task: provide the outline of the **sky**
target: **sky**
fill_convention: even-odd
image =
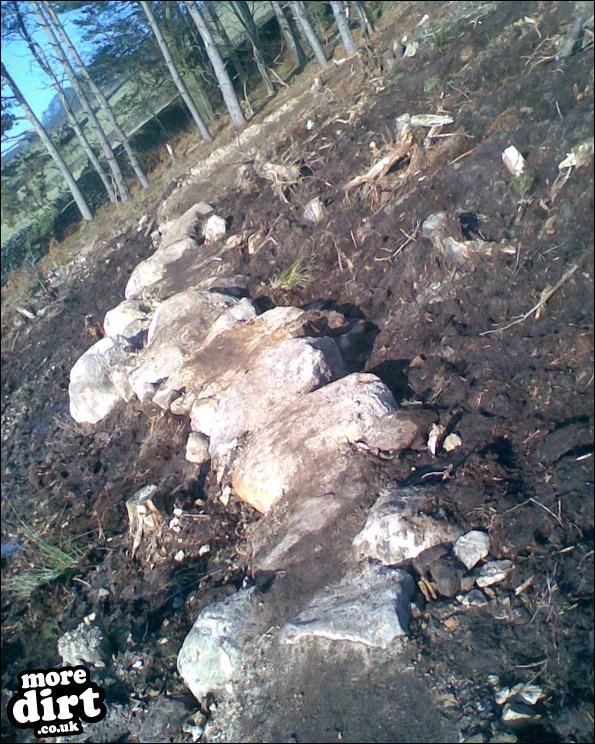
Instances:
[[[2,44],[2,60],[39,120],[54,96],[55,91],[50,85],[50,81],[41,71],[29,51],[25,42],[16,40]],[[83,58],[86,56],[84,46],[81,42],[81,30],[63,15],[62,20],[68,34]],[[32,128],[28,121],[17,121],[9,133],[11,137]],[[47,45],[45,33],[41,30],[33,35],[47,53]],[[10,139],[7,143],[2,142],[2,152],[9,150],[16,142]],[[16,116],[20,115],[19,110],[15,108]]]

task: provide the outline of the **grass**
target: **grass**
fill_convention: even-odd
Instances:
[[[451,30],[445,27],[443,27],[435,32],[432,36],[431,41],[433,48],[439,51],[445,51],[456,38],[456,34]]]
[[[24,536],[28,540],[29,544],[25,550],[26,554],[33,565],[29,568],[17,569],[17,573],[5,582],[5,588],[21,599],[28,600],[37,589],[62,577],[67,577],[70,573],[79,563],[85,554],[85,550],[79,546],[70,545],[62,547],[49,543],[37,532],[20,520]]]
[[[522,200],[530,190],[534,181],[534,177],[526,171],[519,175],[511,177],[511,182],[514,190]]]
[[[439,76],[435,75],[425,80],[423,85],[423,89],[424,93],[428,94],[437,86],[440,81]]]
[[[299,258],[284,270],[271,278],[265,285],[269,290],[276,291],[288,291],[300,287],[304,287],[312,281],[312,274],[309,266],[303,259]]]

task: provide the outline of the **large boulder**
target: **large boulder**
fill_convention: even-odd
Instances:
[[[151,321],[148,331],[147,347],[139,357],[136,368],[130,375],[130,384],[136,395],[142,400],[153,397],[157,384],[167,379],[182,366],[191,353],[201,345],[216,320],[225,310],[238,303],[237,299],[229,295],[195,289],[191,289],[176,294],[160,304]]]
[[[275,502],[285,495],[292,497],[309,490],[309,484],[316,482],[319,494],[334,491],[346,456],[351,453],[350,445],[374,447],[378,444],[387,445],[394,451],[409,448],[419,436],[421,430],[417,424],[409,425],[411,418],[409,414],[396,411],[396,404],[391,392],[377,376],[371,374],[354,373],[310,393],[299,397],[285,408],[282,416],[272,421],[245,445],[234,461],[232,468],[232,486],[237,496],[262,512],[267,512]]]
[[[178,655],[177,664],[178,671],[193,694],[201,702],[208,693],[223,693],[233,691],[232,683],[240,673],[246,647],[262,629],[259,619],[259,593],[255,587],[251,587],[207,606],[202,610],[186,638]]]
[[[385,649],[397,638],[407,635],[410,617],[410,601],[416,587],[411,575],[404,570],[390,569],[373,563],[357,575],[346,577],[337,584],[327,587],[310,602],[307,607],[282,629],[281,638],[284,642],[293,644],[308,638],[321,638],[333,641],[345,641]]]
[[[80,357],[71,370],[69,387],[70,413],[74,420],[80,423],[96,423],[108,415],[121,400],[131,400],[132,392],[128,382],[128,371],[131,360],[131,355],[123,339],[113,339],[106,336],[98,341]]]
[[[125,290],[126,299],[134,299],[142,297],[147,290],[164,278],[168,265],[177,262],[188,254],[198,254],[199,246],[198,242],[192,238],[187,237],[159,248],[149,257],[135,267],[127,283]]]
[[[296,396],[310,392],[344,375],[346,371],[341,355],[334,339],[327,337],[315,338],[291,338],[265,350],[255,361],[253,366],[244,375],[233,382],[220,399],[211,431],[210,455],[217,464],[223,462],[227,453],[235,447],[242,437],[249,433],[254,435],[276,418],[283,417],[285,408],[295,400]]]

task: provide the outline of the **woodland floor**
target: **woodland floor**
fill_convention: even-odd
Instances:
[[[544,688],[543,726],[518,732],[519,741],[593,741],[593,165],[576,168],[560,187],[558,165],[573,148],[593,135],[593,46],[557,62],[555,42],[590,3],[401,3],[385,17],[372,45],[378,58],[404,33],[421,34],[418,22],[428,12],[430,26],[444,31],[383,76],[372,56],[330,67],[306,114],[280,124],[278,137],[259,147],[270,160],[299,162],[304,176],[283,204],[264,181],[248,194],[238,193],[230,179],[194,185],[196,197],[213,203],[218,213],[230,219],[232,233],[244,230],[271,238],[251,255],[244,248],[225,255],[231,273],[244,273],[261,305],[323,302],[371,324],[363,369],[379,374],[400,401],[417,401],[437,411],[443,424],[459,432],[464,445],[452,455],[407,454],[382,465],[381,480],[402,483],[438,471],[425,480],[445,483],[439,507],[462,527],[488,529],[496,556],[514,560],[515,574],[507,585],[509,608],[498,615],[466,613],[446,623],[443,600],[428,604],[412,625],[411,652],[419,682],[452,699],[449,714],[466,736],[481,733],[498,714],[486,677],[494,673],[513,683],[533,679]],[[244,535],[258,514],[233,499],[225,509],[210,473],[197,474],[183,456],[189,426],[181,419],[128,405],[94,427],[75,426],[68,414],[68,375],[75,360],[94,342],[84,336],[84,316],[99,318],[121,301],[129,273],[153,248],[135,227],[142,211],[118,232],[108,235],[84,265],[58,284],[49,275],[28,304],[33,310],[52,303],[56,312],[4,329],[2,359],[2,543],[22,535],[19,517],[53,543],[75,538],[87,546],[85,558],[69,579],[44,586],[25,602],[4,591],[2,601],[3,738],[13,742],[18,734],[4,719],[5,704],[20,670],[58,666],[57,638],[96,611],[107,631],[121,670],[107,687],[108,702],[146,701],[156,692],[191,700],[175,669],[177,653],[201,606],[240,587],[248,572]],[[336,741],[339,727],[345,741],[439,741],[424,720],[401,734],[388,700],[383,721],[352,716],[363,698],[380,693],[384,680],[370,679],[370,690],[343,688],[330,706],[314,704],[295,741]],[[167,496],[162,510],[201,510],[203,518],[187,521],[166,551],[186,550],[184,563],[167,560],[151,568],[129,558],[125,500],[146,483],[155,483]],[[344,184],[374,163],[374,149],[394,140],[394,118],[404,113],[452,113],[457,137],[439,139],[417,163],[399,162],[379,183],[345,195]],[[512,253],[488,256],[468,270],[453,272],[437,258],[418,229],[428,215],[442,210],[458,217],[465,231],[513,246]],[[515,191],[500,155],[512,143],[525,155],[535,180],[523,198]],[[272,291],[266,283],[300,258],[309,270],[304,286]],[[576,263],[578,267],[539,313],[502,331],[484,334],[528,311]],[[304,204],[318,194],[326,207],[323,223],[312,226],[302,219]],[[27,568],[26,551],[2,561],[3,579]],[[316,72],[309,69],[294,84],[307,90]],[[126,663],[141,654],[145,662],[140,671]],[[210,555],[198,556],[202,544],[210,544]],[[527,589],[517,595],[513,589],[528,580]],[[290,698],[274,703],[293,710]],[[256,727],[245,736],[257,742]]]

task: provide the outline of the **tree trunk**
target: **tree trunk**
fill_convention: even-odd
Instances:
[[[351,4],[355,9],[360,24],[366,36],[371,36],[374,30],[371,22],[366,12],[363,2],[360,0],[352,0]]]
[[[41,123],[37,118],[18,87],[6,69],[3,62],[1,65],[1,75],[11,90],[13,95],[19,103],[27,119],[33,126],[63,176],[83,218],[88,221],[94,218],[79,188],[73,175],[68,166],[56,148],[43,127]]]
[[[306,61],[306,57],[299,41],[287,18],[279,1],[277,0],[271,0],[271,4],[278,22],[281,32],[286,43],[289,48],[298,69],[302,68]]]
[[[105,172],[89,143],[77,120],[73,110],[67,99],[63,88],[41,47],[34,41],[26,27],[20,10],[15,6],[16,14],[15,16],[23,38],[26,42],[31,53],[40,67],[50,79],[53,87],[56,91],[62,104],[68,120],[74,131],[83,149],[101,180],[108,195],[110,202],[117,203],[117,197]]]
[[[246,72],[243,65],[240,61],[232,42],[214,8],[207,2],[203,4],[202,9],[204,16],[208,18],[219,35],[225,48],[225,52],[228,56],[236,70],[240,83],[243,86],[247,78]]]
[[[240,126],[246,122],[232,82],[225,68],[225,65],[211,33],[201,12],[196,3],[187,1],[185,4],[196,26],[203,41],[207,54],[212,65],[227,110],[232,121],[235,126]]]
[[[332,9],[339,32],[342,43],[348,55],[356,54],[357,48],[350,30],[343,3],[339,0],[331,0],[330,4]]]
[[[75,61],[81,75],[85,79],[114,132],[124,149],[141,186],[145,189],[149,188],[149,183],[136,155],[130,145],[127,136],[120,126],[106,97],[90,76],[76,49],[72,43],[56,13],[52,8],[50,3],[45,3],[49,17],[53,22],[66,48]]]
[[[203,138],[207,142],[211,142],[212,138],[189,93],[174,63],[169,50],[152,11],[146,0],[140,0],[140,3],[150,25],[170,73],[170,74],[196,125]]]
[[[52,48],[63,66],[71,85],[80,101],[82,111],[88,118],[89,125],[96,136],[109,167],[121,199],[126,202],[130,199],[130,195],[115,155],[107,138],[90,104],[73,68],[65,54],[51,25],[43,12],[46,5],[32,1],[31,5],[40,24],[48,36]]]
[[[268,73],[265,61],[260,46],[260,41],[258,37],[256,26],[245,1],[246,0],[236,0],[231,3],[231,7],[244,28],[252,47],[252,50],[258,71],[266,87],[269,96],[274,96],[274,88]]]
[[[324,50],[313,29],[309,21],[306,10],[302,3],[298,0],[291,0],[290,5],[293,14],[296,21],[300,27],[312,51],[319,66],[323,68],[326,67],[327,61]]]

